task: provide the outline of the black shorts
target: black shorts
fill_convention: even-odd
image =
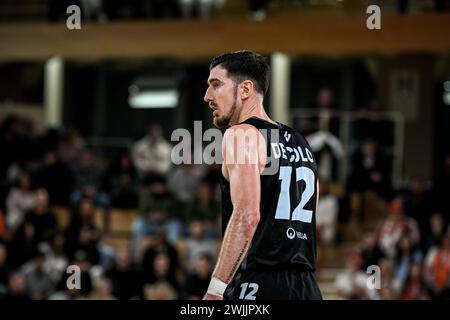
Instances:
[[[266,271],[262,272],[248,271],[243,272],[238,272],[232,281],[228,286],[224,294],[224,300],[322,300],[322,295],[312,272],[298,271]]]

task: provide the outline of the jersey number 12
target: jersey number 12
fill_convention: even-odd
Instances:
[[[305,222],[306,223],[311,223],[313,212],[304,208],[314,194],[315,190],[315,176],[313,171],[307,167],[302,167],[296,168],[295,174],[297,184],[301,181],[305,181],[305,188],[301,196],[300,202],[291,213],[290,200],[290,190],[292,167],[288,166],[280,166],[279,177],[281,181],[281,188],[276,211],[275,219],[280,219]]]

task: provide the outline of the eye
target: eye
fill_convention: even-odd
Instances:
[[[218,89],[216,88],[220,87],[220,82],[216,81],[213,81],[212,84],[211,84],[214,89]]]

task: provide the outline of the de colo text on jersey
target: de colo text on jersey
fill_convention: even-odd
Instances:
[[[310,150],[306,148],[303,148],[299,146],[294,147],[286,146],[282,143],[278,142],[272,142],[271,145],[272,152],[272,156],[276,159],[282,158],[286,159],[290,162],[300,162],[298,161],[314,163],[314,159],[312,154]]]

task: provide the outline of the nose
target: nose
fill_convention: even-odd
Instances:
[[[209,86],[205,93],[204,97],[204,101],[208,103],[212,101],[212,97],[210,93],[210,88]]]

